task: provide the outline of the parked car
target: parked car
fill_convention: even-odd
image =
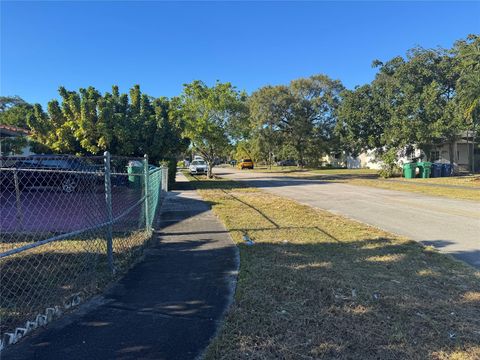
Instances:
[[[88,163],[80,158],[63,156],[48,156],[38,156],[22,159],[18,159],[4,170],[0,171],[0,183],[3,188],[15,188],[15,172],[17,175],[19,189],[41,187],[49,187],[60,188],[63,192],[70,193],[74,192],[103,180],[103,178],[100,174],[102,170],[102,165],[96,166]]]
[[[243,170],[244,169],[253,169],[254,167],[253,161],[250,159],[242,159],[238,164],[238,168]]]
[[[193,160],[189,167],[189,171],[191,175],[198,174],[206,174],[207,172],[207,167],[208,169],[206,162],[203,160]]]
[[[296,161],[291,159],[286,159],[288,160],[282,160],[277,162],[277,166],[295,166],[297,165]]]

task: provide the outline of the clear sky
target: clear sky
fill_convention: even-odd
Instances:
[[[18,95],[30,102],[39,102],[44,105],[57,95],[57,89],[61,84],[72,90],[91,85],[102,91],[109,91],[112,84],[118,84],[124,93],[134,84],[140,84],[143,91],[153,96],[174,96],[181,92],[183,84],[199,78],[210,85],[216,80],[229,81],[239,88],[251,92],[262,85],[288,83],[291,79],[322,73],[341,80],[349,88],[371,81],[375,75],[370,63],[375,59],[387,60],[417,45],[425,47],[450,47],[454,41],[472,33],[480,33],[480,2],[204,2],[116,2],[98,1],[12,2],[1,0],[1,95]]]

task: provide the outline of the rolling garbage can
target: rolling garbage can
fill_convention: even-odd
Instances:
[[[133,160],[128,162],[127,171],[128,175],[129,186],[135,188],[141,188],[142,178],[141,174],[143,174],[144,167],[142,162],[137,160]],[[137,175],[132,175],[135,174]]]
[[[442,164],[440,163],[434,163],[433,162],[432,167],[431,177],[441,177],[442,175]]]
[[[417,165],[418,166],[420,171],[419,176],[421,178],[430,178],[431,169],[432,163],[430,162],[418,162]]]
[[[447,177],[452,176],[453,172],[453,166],[449,163],[446,163],[442,164],[442,177]]]
[[[405,163],[403,166],[403,172],[404,178],[411,179],[411,178],[415,178],[416,170],[416,164],[414,163]]]

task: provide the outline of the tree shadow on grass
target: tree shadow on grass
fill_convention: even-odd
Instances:
[[[317,175],[297,177],[280,176],[270,177],[266,173],[266,178],[254,178],[254,177],[237,181],[219,178],[224,174],[220,172],[215,175],[221,176],[210,180],[202,177],[197,177],[197,180],[189,183],[183,183],[177,186],[187,189],[194,190],[215,190],[220,189],[225,190],[242,189],[250,187],[266,188],[275,187],[292,186],[313,185],[330,184],[336,182],[343,182],[349,179],[364,179],[371,178],[369,174],[364,175],[360,174],[356,175],[331,175],[326,176],[322,175]]]
[[[440,254],[426,250],[414,242],[399,243],[388,239],[368,239],[346,242],[330,240],[307,244],[294,243],[299,239],[284,237],[281,243],[272,229],[262,229],[269,235],[259,235],[259,229],[239,229],[239,231],[249,231],[256,244],[252,246],[241,245],[241,277],[235,303],[228,316],[224,331],[210,350],[216,357],[243,358],[249,353],[258,358],[278,358],[393,359],[404,358],[423,359],[465,351],[465,358],[475,358],[480,344],[480,274]]]

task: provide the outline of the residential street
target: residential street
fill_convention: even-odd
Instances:
[[[281,196],[285,196],[305,204],[327,210],[421,242],[426,245],[433,246],[442,252],[450,254],[476,267],[480,267],[480,204],[472,201],[458,200],[422,195],[417,193],[396,191],[317,180],[311,180],[289,177],[284,175],[254,172],[232,168],[218,168],[213,170],[216,175],[236,180],[247,181],[252,186],[258,187]]]

